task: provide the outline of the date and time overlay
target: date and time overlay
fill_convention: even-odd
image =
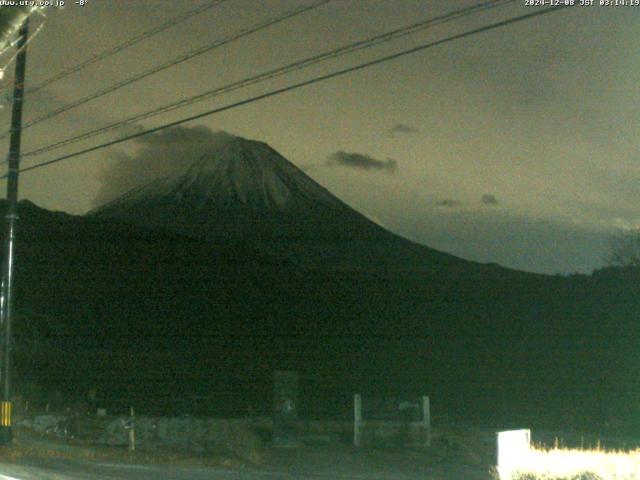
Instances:
[[[605,7],[633,7],[631,6],[640,7],[640,0],[523,0],[524,6],[531,7],[548,7],[571,6],[596,7],[596,6]]]

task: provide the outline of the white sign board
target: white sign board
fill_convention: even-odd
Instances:
[[[497,434],[497,468],[500,480],[511,480],[513,474],[523,458],[529,454],[531,433],[529,429],[516,430],[499,432]]]

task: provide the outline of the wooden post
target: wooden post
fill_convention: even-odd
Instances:
[[[355,394],[354,397],[354,446],[360,446],[362,441],[361,433],[362,415],[362,401],[361,394]]]
[[[129,450],[134,452],[135,448],[135,429],[134,412],[134,408],[130,406],[130,417],[129,440]]]
[[[430,446],[431,442],[431,427],[430,404],[430,400],[428,396],[422,396],[423,403],[423,419],[425,434],[425,446]]]

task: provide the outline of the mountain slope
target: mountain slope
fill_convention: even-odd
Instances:
[[[93,217],[131,223],[149,228],[162,228],[217,243],[251,241],[273,254],[291,259],[298,263],[313,265],[370,268],[407,268],[430,269],[442,267],[465,267],[473,263],[411,242],[385,230],[345,204],[266,144],[231,136],[227,142],[214,148],[190,167],[186,173],[161,179],[136,189],[116,200],[89,213]]]

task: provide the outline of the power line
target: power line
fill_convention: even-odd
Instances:
[[[105,50],[78,64],[52,76],[31,88],[27,89],[26,94],[31,94],[36,92],[47,86],[71,75],[107,58],[123,51],[153,36],[171,28],[191,18],[220,5],[229,0],[213,0],[205,3],[194,9],[188,11],[132,38],[120,44]]]
[[[561,5],[556,7],[547,8],[494,23],[408,49],[370,61],[290,85],[258,95],[195,115],[188,117],[118,139],[107,142],[21,169],[20,173],[40,168],[108,147],[125,142],[132,139],[147,135],[185,123],[212,115],[284,93],[360,70],[446,43],[505,26],[509,25],[563,9],[570,5]],[[2,175],[0,179],[8,177],[6,175]]]
[[[290,10],[279,16],[248,28],[230,36],[186,53],[178,57],[144,71],[126,79],[60,107],[33,120],[25,124],[22,128],[23,130],[96,99],[143,79],[227,44],[244,37],[284,21],[295,16],[302,14],[326,4],[333,0],[318,0],[310,5],[300,7]],[[0,139],[5,137],[11,132],[7,131],[0,135]]]
[[[245,79],[190,97],[174,102],[144,113],[89,131],[25,153],[23,157],[34,156],[102,134],[162,114],[216,97],[254,84],[263,82],[312,65],[360,50],[373,47],[379,44],[412,34],[428,28],[488,9],[515,2],[517,0],[492,0],[475,6],[465,8],[394,30],[326,52]]]

